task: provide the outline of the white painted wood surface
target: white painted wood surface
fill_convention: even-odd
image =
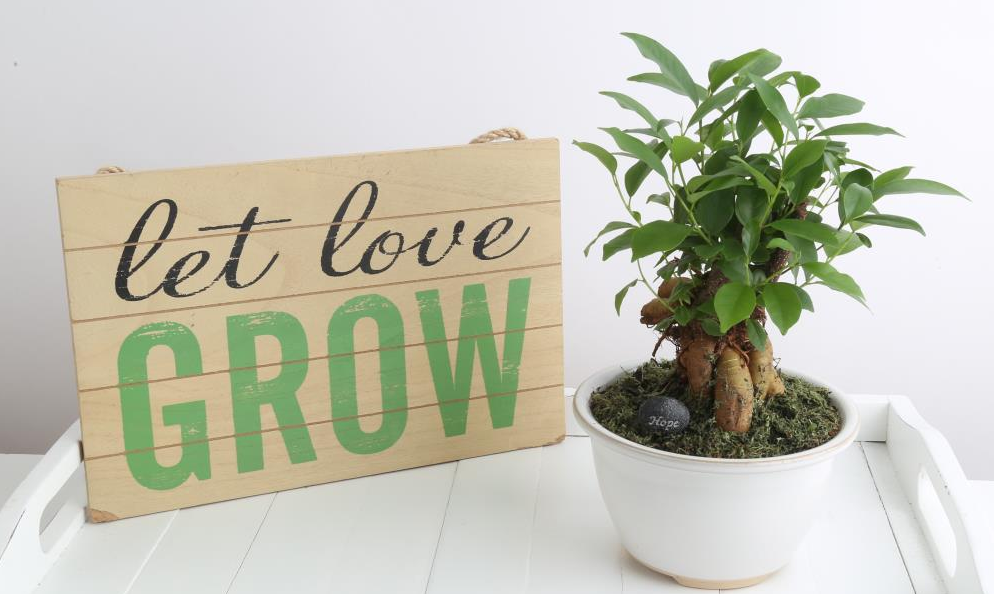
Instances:
[[[209,593],[316,592],[543,593],[662,593],[686,591],[671,580],[644,568],[621,549],[600,498],[587,440],[569,414],[566,441],[561,445],[506,453],[108,523],[83,525],[34,591],[46,593],[100,594]],[[895,450],[886,426],[894,422],[889,398],[867,398],[860,442],[841,456],[821,516],[791,565],[748,592],[773,593],[919,594],[983,592],[957,583],[945,583],[902,477],[913,464],[905,451]],[[0,503],[10,494],[35,458],[0,456]],[[974,508],[994,516],[994,483],[975,483]],[[971,533],[992,533],[987,517],[972,517]],[[5,580],[8,574],[0,573],[0,592],[18,594]],[[944,460],[943,475],[955,474]]]

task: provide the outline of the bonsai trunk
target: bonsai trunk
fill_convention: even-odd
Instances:
[[[676,338],[678,370],[687,382],[691,392],[703,398],[714,398],[716,421],[721,428],[728,431],[744,432],[749,429],[754,405],[757,399],[769,398],[784,393],[785,387],[774,366],[772,346],[768,339],[764,350],[759,350],[745,338],[744,328],[735,327],[723,337],[717,338],[709,336],[698,327],[691,326],[680,330],[681,337]]]
[[[716,421],[721,428],[728,431],[744,432],[749,430],[754,405],[759,400],[784,394],[785,387],[774,365],[772,344],[768,338],[763,349],[757,348],[749,339],[744,322],[732,327],[725,336],[715,337],[707,334],[696,321],[687,326],[670,328],[661,338],[670,338],[677,346],[676,357],[677,369],[688,385],[691,392],[701,398],[714,398]],[[727,280],[720,272],[712,271],[698,291],[695,301],[702,302],[713,296]],[[659,297],[665,300],[682,279],[670,279],[659,288]],[[659,314],[668,315],[668,308],[662,312],[647,310],[654,303],[663,305],[662,301],[656,300],[642,309],[643,324]],[[765,325],[765,311],[758,306],[750,317],[761,325]]]

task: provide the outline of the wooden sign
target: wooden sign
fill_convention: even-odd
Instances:
[[[564,436],[562,348],[559,153],[557,140],[528,141],[202,168],[65,178],[57,180],[91,520],[108,520],[556,442]]]

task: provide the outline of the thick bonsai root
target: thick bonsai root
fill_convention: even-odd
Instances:
[[[704,333],[685,328],[680,334],[674,337],[678,347],[676,361],[678,371],[686,382],[690,393],[702,397],[713,397],[715,402],[715,416],[718,426],[727,431],[744,432],[749,430],[754,406],[758,401],[785,393],[785,386],[774,364],[772,345],[768,339],[765,350],[758,350],[739,333],[734,332],[719,338],[712,337]]]
[[[751,422],[754,400],[754,388],[746,357],[733,347],[727,345],[720,353],[715,374],[714,396],[716,405],[715,414],[718,425],[726,431],[743,432],[748,431]]]
[[[647,303],[642,308],[640,314],[640,323],[647,325],[653,326],[673,314],[673,312],[665,301],[670,297],[674,288],[679,284],[686,280],[678,277],[674,277],[667,280],[660,285],[657,291],[658,297]]]
[[[703,335],[689,341],[680,351],[677,361],[680,369],[687,381],[691,392],[696,395],[703,395],[708,389],[711,383],[716,355],[717,342],[714,338],[707,335]]]
[[[772,344],[767,340],[766,349],[761,351],[756,349],[748,353],[748,367],[754,387],[756,398],[766,398],[785,393],[785,387],[773,363],[773,353]]]
[[[745,322],[738,324],[722,336],[717,337],[707,334],[700,323],[694,321],[687,325],[668,323],[659,336],[653,355],[664,340],[669,339],[677,346],[676,361],[677,371],[686,382],[690,393],[700,397],[714,397],[716,422],[725,431],[744,432],[749,431],[755,402],[785,393],[785,386],[774,365],[772,345],[768,339],[763,350],[758,350],[749,338]],[[673,277],[664,282],[657,291],[658,297],[643,306],[641,313],[641,323],[653,326],[674,315],[668,302],[675,288],[684,282],[695,282],[685,278]],[[694,305],[713,296],[727,280],[719,271],[710,271],[699,286],[693,300]],[[766,323],[766,311],[758,306],[751,315],[751,320],[761,325]]]
[[[659,299],[653,299],[642,307],[640,313],[640,323],[644,325],[653,326],[657,324],[667,317],[672,314],[668,306]]]

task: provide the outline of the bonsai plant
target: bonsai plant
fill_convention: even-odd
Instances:
[[[778,370],[766,321],[786,333],[814,303],[807,289],[820,285],[865,302],[857,281],[835,267],[839,257],[870,246],[874,227],[892,227],[925,233],[916,221],[890,212],[889,196],[908,193],[961,194],[944,183],[910,177],[911,166],[881,171],[851,155],[847,139],[854,136],[898,134],[891,128],[864,122],[835,123],[837,118],[858,114],[864,102],[838,93],[819,94],[820,81],[799,71],[778,71],[782,58],[762,48],[710,64],[704,84],[696,82],[674,54],[648,36],[624,33],[659,70],[631,76],[628,80],[658,86],[687,98],[689,115],[682,119],[660,119],[635,98],[614,91],[602,93],[645,121],[640,128],[603,128],[619,150],[613,151],[585,141],[573,143],[598,159],[609,172],[626,218],[607,223],[585,250],[585,255],[601,240],[603,260],[625,253],[636,264],[637,276],[614,297],[617,311],[632,288],[641,284],[652,296],[640,311],[640,321],[659,332],[652,356],[667,339],[676,346],[676,359],[658,374],[667,385],[646,387],[644,367],[623,391],[636,404],[657,392],[677,395],[692,409],[713,415],[712,430],[748,438],[755,413],[790,395],[787,386],[821,389],[822,397],[797,402],[801,413],[814,403],[830,410],[834,420],[817,442],[801,441],[809,451],[777,450],[766,460],[697,460],[685,454],[707,455],[707,451],[660,452],[619,437],[653,432],[631,412],[609,432],[591,411],[591,399],[619,375],[618,368],[595,375],[578,392],[576,412],[594,439],[595,460],[605,500],[629,550],[646,564],[694,585],[725,588],[754,582],[783,565],[810,521],[819,480],[824,480],[831,459],[855,438],[855,410],[838,391],[800,377],[786,377]],[[728,537],[719,545],[705,538],[707,566],[693,563],[694,547],[683,536],[678,548],[656,542],[637,518],[654,515],[647,510],[632,510],[681,493],[687,497],[681,517],[696,517],[692,510],[701,507],[702,523],[686,527],[693,532],[714,524]],[[730,488],[736,489],[736,513],[722,516]],[[770,455],[738,447],[739,457]],[[744,515],[763,524],[739,529]],[[789,478],[782,470],[793,468],[808,471]],[[806,498],[803,511],[788,497]],[[644,466],[641,470],[624,469],[635,460]],[[682,521],[673,515],[663,532]],[[758,546],[772,538],[784,546]],[[724,496],[713,499],[710,489],[722,490]],[[766,433],[763,438],[783,440],[785,436]],[[640,444],[661,445],[658,438]],[[623,170],[620,161],[634,161]]]

